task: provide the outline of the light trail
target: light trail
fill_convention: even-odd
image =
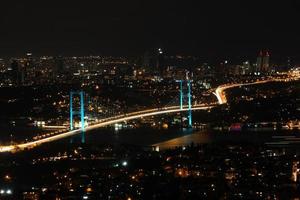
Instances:
[[[292,76],[294,77],[282,78],[276,78],[265,80],[261,80],[249,83],[238,83],[228,84],[222,85],[218,87],[217,88],[213,94],[216,96],[219,104],[225,104],[227,103],[227,99],[224,91],[228,89],[234,88],[237,87],[252,85],[261,84],[271,82],[284,82],[297,80],[300,78],[297,76]]]
[[[188,111],[188,108],[184,107],[183,109],[180,109],[179,106],[174,106],[170,107],[166,107],[159,109],[151,109],[140,111],[135,112],[108,118],[101,120],[99,123],[93,124],[85,128],[85,131],[89,131],[91,130],[121,122],[128,121],[135,119],[152,116],[171,113],[179,112]],[[0,146],[0,152],[13,152],[18,150],[22,150],[28,148],[32,148],[42,144],[45,143],[54,141],[68,137],[81,133],[81,129],[77,129],[75,130],[69,131],[56,135],[41,139],[29,142],[14,145]],[[192,110],[206,110],[211,108],[214,106],[195,105],[197,106],[192,107]]]

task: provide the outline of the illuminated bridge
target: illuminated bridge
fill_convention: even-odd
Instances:
[[[187,95],[189,104],[187,106],[183,106],[182,102],[183,98],[182,90],[181,88],[180,95],[180,106],[170,106],[161,108],[144,110],[106,118],[99,121],[84,128],[84,131],[88,131],[102,127],[108,126],[117,123],[128,121],[140,118],[171,113],[185,112],[188,111],[189,115],[189,123],[191,123],[191,111],[200,110],[207,110],[217,105],[214,102],[209,105],[205,105],[201,104],[192,106],[191,101],[191,97],[190,88]],[[82,133],[82,129],[77,129],[73,131],[71,127],[71,130],[57,134],[58,135],[49,136],[45,138],[35,140],[24,143],[4,146],[0,146],[0,152],[12,152],[29,148],[32,148],[41,144],[58,140],[78,134]],[[227,103],[227,99],[224,91],[231,88],[249,85],[261,84],[263,83],[279,81],[288,81],[299,80],[299,76],[291,77],[289,76],[288,78],[284,78],[280,79],[276,78],[271,78],[267,80],[259,80],[254,82],[248,83],[238,83],[228,84],[222,85],[217,88],[214,93],[216,95],[219,104],[223,104]],[[189,88],[190,86],[190,82],[187,83]]]
[[[180,112],[185,112],[189,110],[189,108],[185,106],[182,109],[178,106],[174,106],[170,107],[166,107],[159,109],[152,109],[135,112],[130,113],[122,115],[112,117],[104,119],[94,124],[92,124],[85,128],[85,131],[89,131],[95,129],[122,122],[136,119],[146,117],[164,114]],[[77,130],[72,130],[56,135],[41,139],[34,141],[24,143],[15,145],[1,146],[0,148],[0,152],[5,152],[16,151],[28,148],[32,148],[41,144],[49,142],[58,140],[78,134],[80,134],[82,130],[80,129],[75,129]],[[204,110],[212,108],[214,106],[197,105],[193,107],[192,106],[191,110]]]

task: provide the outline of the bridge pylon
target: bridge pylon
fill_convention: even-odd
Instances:
[[[81,143],[85,143],[85,121],[84,116],[85,118],[84,111],[84,92],[82,91],[71,91],[70,94],[70,130],[74,130],[74,116],[80,116],[81,130]],[[73,100],[74,96],[79,96],[80,100],[80,109],[78,110],[74,110],[73,107]]]
[[[184,105],[183,104],[185,96],[187,98],[188,108],[188,126],[191,127],[192,127],[192,93],[191,80],[178,80],[177,82],[181,83],[180,84],[180,96],[179,94],[180,109],[182,110]],[[183,88],[183,83],[186,82],[187,90],[186,92]]]

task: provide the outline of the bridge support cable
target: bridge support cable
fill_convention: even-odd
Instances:
[[[84,112],[84,93],[82,90],[80,93],[80,111],[81,127],[81,132],[82,130],[81,137],[81,142],[84,143],[85,143],[85,127]]]
[[[188,80],[186,81],[187,91],[185,90],[184,92],[183,84],[184,80],[178,80],[177,82],[181,83],[180,84],[180,91],[179,98],[180,106],[180,110],[183,110],[184,105],[184,98],[187,98],[188,110],[188,126],[191,127],[192,127],[192,93],[191,80]]]
[[[180,80],[180,108],[182,111],[183,107],[183,82],[184,81]]]

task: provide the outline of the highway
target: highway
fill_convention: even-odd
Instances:
[[[225,104],[227,103],[227,99],[224,91],[228,89],[234,88],[237,87],[245,86],[250,85],[262,84],[263,83],[272,82],[276,80],[260,80],[262,81],[258,81],[250,83],[242,83],[230,84],[222,85],[217,88],[214,93],[216,96],[218,100],[218,103],[221,104]]]
[[[275,78],[264,80],[259,80],[254,82],[246,83],[239,83],[225,84],[217,87],[217,88],[214,93],[215,96],[217,97],[219,105],[220,104],[226,104],[227,102],[227,100],[225,92],[224,92],[225,90],[237,87],[252,85],[263,84],[263,83],[274,82],[285,82],[290,81],[299,80],[299,76],[290,76],[287,78]]]

